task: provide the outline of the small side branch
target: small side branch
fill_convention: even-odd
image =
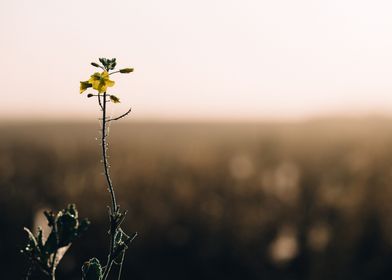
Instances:
[[[127,249],[128,247],[138,235],[137,231],[136,233],[133,234],[133,236],[129,236],[126,240],[124,240],[122,244],[118,246],[114,252],[112,254],[112,259],[116,259],[121,253],[123,251]]]
[[[107,122],[118,120],[126,116],[131,112],[132,108],[130,108],[127,112],[115,118],[108,119]]]
[[[98,93],[97,98],[98,96],[98,102],[101,109],[102,111],[103,109],[103,105],[102,104],[101,97]]]

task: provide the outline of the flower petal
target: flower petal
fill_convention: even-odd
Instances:
[[[106,91],[107,90],[107,86],[104,80],[101,80],[98,85],[97,89],[99,93],[102,93]]]
[[[111,80],[109,80],[109,79],[105,81],[106,85],[109,87],[110,87],[114,86],[115,82]]]
[[[109,73],[107,71],[103,71],[100,76],[101,78],[105,79],[109,77]]]
[[[92,87],[92,84],[87,81],[81,81],[80,84],[80,93],[82,93],[89,88]]]

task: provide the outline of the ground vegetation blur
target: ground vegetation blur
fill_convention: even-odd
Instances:
[[[139,236],[128,251],[123,272],[127,279],[210,279],[339,280],[392,279],[392,121],[385,119],[371,119],[353,120],[330,119],[296,123],[220,123],[133,123],[113,124],[109,134],[111,172],[121,208],[129,210],[124,226],[128,232],[138,232]],[[60,210],[70,203],[76,203],[82,217],[89,217],[92,224],[87,233],[73,244],[58,269],[58,279],[80,279],[80,266],[93,255],[104,259],[107,251],[107,206],[110,202],[103,175],[100,158],[98,123],[1,123],[0,128],[0,265],[2,269],[2,279],[21,279],[26,268],[26,261],[19,252],[26,240],[23,226],[34,227],[42,223],[42,209]]]

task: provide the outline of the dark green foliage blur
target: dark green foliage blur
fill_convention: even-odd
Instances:
[[[103,273],[101,265],[98,259],[94,258],[91,259],[83,264],[82,269],[82,280],[98,280],[103,278],[101,278],[103,274]]]
[[[81,236],[87,229],[89,225],[89,221],[87,219],[79,220],[78,213],[75,204],[70,204],[64,209],[60,211],[56,214],[51,211],[43,211],[46,218],[45,222],[42,226],[47,225],[51,230],[46,233],[47,237],[45,241],[43,239],[43,231],[41,227],[37,227],[37,235],[33,234],[30,229],[25,228],[28,238],[27,245],[20,251],[27,257],[30,264],[29,270],[34,269],[38,270],[50,277],[66,251],[71,246],[75,239]],[[63,248],[63,252],[59,251]]]
[[[122,226],[127,231],[140,233],[127,252],[123,271],[124,279],[212,279],[337,280],[392,279],[392,121],[381,119],[363,120],[339,120],[317,121],[298,124],[176,124],[153,123],[112,124],[109,137],[111,172],[121,208],[129,211]],[[69,203],[76,203],[81,217],[88,217],[91,222],[90,229],[74,242],[58,267],[57,279],[81,279],[81,265],[94,257],[104,261],[107,251],[107,207],[110,203],[100,163],[99,124],[57,123],[48,124],[32,123],[5,124],[0,125],[0,243],[2,279],[20,279],[27,270],[27,260],[20,253],[27,239],[23,226],[33,229],[45,220],[41,211],[48,209],[59,211]],[[42,279],[37,272],[31,279]]]

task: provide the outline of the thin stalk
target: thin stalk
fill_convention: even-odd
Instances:
[[[114,221],[113,220],[113,215],[118,212],[118,206],[116,202],[116,198],[112,182],[110,177],[108,160],[107,157],[107,146],[108,148],[107,139],[107,125],[108,121],[107,116],[107,94],[108,93],[104,92],[102,101],[100,105],[102,109],[102,128],[101,132],[102,136],[101,138],[102,154],[104,171],[108,187],[109,192],[111,197],[111,209],[110,232],[109,230],[110,238],[109,253],[107,263],[104,271],[103,278],[105,280],[109,274],[112,266],[113,260],[113,255],[115,244],[115,237],[117,230],[113,225]]]
[[[54,253],[52,259],[52,261],[50,269],[50,274],[51,280],[55,280],[56,261],[57,254],[58,252],[58,248]],[[56,238],[56,247],[58,247],[59,243],[59,237],[58,232],[57,225],[58,224],[54,223],[53,228]]]
[[[51,280],[55,280],[55,276],[56,264],[55,265],[58,250],[56,250],[53,256],[53,258],[51,268],[50,275],[51,273]]]
[[[111,97],[109,96],[106,91],[102,95],[98,93],[98,102],[100,107],[102,111],[102,123],[101,132],[102,136],[101,138],[102,156],[104,172],[107,183],[109,193],[111,198],[110,217],[110,221],[109,238],[110,236],[109,252],[106,265],[105,265],[102,279],[106,280],[111,270],[113,264],[118,254],[116,246],[116,237],[117,233],[122,230],[119,227],[123,219],[125,214],[121,214],[118,207],[115,194],[113,185],[110,177],[109,168],[108,158],[107,153],[108,146],[107,139],[107,126],[109,122],[121,119],[130,113],[131,109],[126,112],[118,117],[112,119],[107,117],[107,103],[111,100],[107,100],[107,97]],[[124,249],[125,251],[126,246],[135,238],[137,234],[125,241]],[[120,276],[122,268],[122,264],[124,260],[124,253],[123,251],[122,261],[118,278]],[[105,66],[105,70],[109,72],[109,68]],[[110,75],[121,71],[117,71],[109,74]]]
[[[125,249],[122,253],[121,261],[119,270],[118,275],[118,279],[116,280],[120,280],[121,279],[121,275],[124,261],[125,253]]]
[[[98,99],[98,102],[102,112],[103,108],[101,100],[101,95],[99,94],[97,95]]]
[[[101,141],[102,151],[103,163],[104,171],[106,179],[108,185],[108,189],[111,197],[111,203],[112,203],[111,207],[112,213],[116,213],[118,205],[117,207],[116,199],[112,182],[110,177],[109,170],[109,166],[107,156],[107,125],[106,110],[107,104],[106,100],[107,94],[108,93],[104,92],[102,106],[102,126],[101,135],[102,133]]]

